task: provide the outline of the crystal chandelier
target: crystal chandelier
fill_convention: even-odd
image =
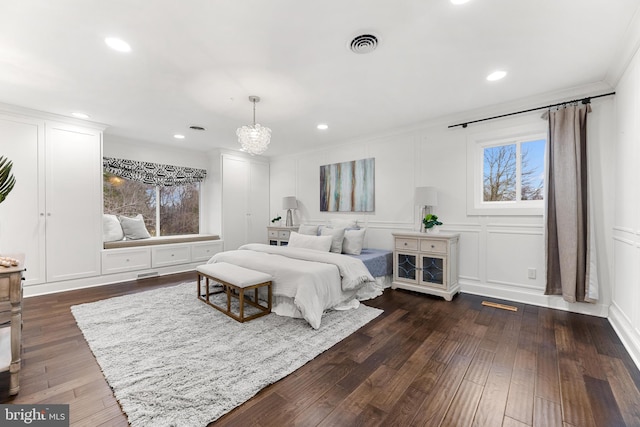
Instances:
[[[271,133],[271,129],[255,123],[255,111],[256,103],[260,101],[260,97],[256,96],[249,96],[249,100],[253,103],[253,126],[243,126],[237,129],[236,133],[238,137],[238,140],[242,147],[242,150],[252,155],[259,155],[266,151],[270,142]]]

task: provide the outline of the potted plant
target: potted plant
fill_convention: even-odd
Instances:
[[[0,204],[4,201],[8,195],[12,190],[15,184],[15,179],[11,172],[12,166],[12,162],[3,156],[0,156]]]
[[[272,219],[271,221],[274,226],[278,226],[280,225],[281,217],[279,214],[278,216]]]
[[[438,216],[434,214],[427,214],[423,219],[423,223],[427,232],[430,233],[434,233],[438,232],[435,226],[439,226],[443,224],[443,223],[438,220]]]

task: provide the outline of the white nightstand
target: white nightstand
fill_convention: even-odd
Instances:
[[[290,232],[293,231],[297,232],[300,226],[284,227],[279,227],[272,226],[267,227],[268,233],[268,239],[269,245],[286,246],[288,243]]]
[[[393,278],[392,289],[399,288],[440,296],[450,301],[460,288],[458,281],[458,250],[459,233],[440,233],[432,234],[426,233],[408,232],[406,233],[393,233],[394,239],[394,247]]]

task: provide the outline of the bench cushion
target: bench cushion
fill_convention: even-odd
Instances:
[[[225,262],[217,262],[219,263],[214,263],[197,266],[196,270],[200,273],[210,277],[219,279],[235,286],[242,288],[253,285],[270,281],[272,280],[272,276],[266,273],[256,271]]]
[[[180,235],[172,236],[152,237],[147,239],[129,240],[121,240],[109,242],[104,242],[103,247],[105,249],[128,248],[132,247],[147,246],[184,243],[220,240],[219,235],[196,234],[198,235]]]

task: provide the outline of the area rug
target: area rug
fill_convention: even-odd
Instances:
[[[255,395],[259,390],[289,374],[381,314],[381,310],[362,305],[354,310],[326,312],[319,330],[313,330],[305,320],[282,317],[272,314],[241,324],[196,299],[196,283],[189,283],[71,307],[72,312],[116,397],[132,426],[205,426]]]

